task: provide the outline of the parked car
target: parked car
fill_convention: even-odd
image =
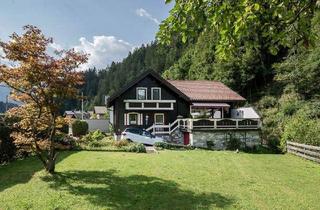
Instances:
[[[140,128],[126,128],[121,134],[121,139],[126,139],[130,141],[131,141],[148,145],[152,145],[156,142],[162,142],[164,141],[163,138],[159,137],[156,136],[151,133],[150,132]]]

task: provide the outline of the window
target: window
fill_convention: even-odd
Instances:
[[[164,114],[160,113],[158,113],[154,115],[154,123],[159,125],[163,125],[164,123]]]
[[[137,99],[140,100],[146,100],[147,98],[147,88],[137,88]]]
[[[129,113],[129,125],[137,125],[138,123],[138,114],[134,113]]]
[[[155,88],[151,88],[151,92],[152,90],[151,95],[152,100],[161,100],[161,88],[153,87]]]

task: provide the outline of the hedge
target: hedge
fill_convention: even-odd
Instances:
[[[88,123],[86,121],[76,120],[72,123],[72,130],[73,136],[79,137],[80,136],[86,135],[88,132]]]

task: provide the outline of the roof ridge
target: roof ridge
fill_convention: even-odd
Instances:
[[[171,81],[180,81],[178,82],[183,81],[181,82],[188,81],[200,81],[213,82],[218,82],[224,84],[220,81],[216,80],[203,80],[205,79],[201,80],[177,80],[165,79],[170,82]]]

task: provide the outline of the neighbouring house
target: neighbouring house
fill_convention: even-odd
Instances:
[[[90,117],[90,113],[86,112],[83,112],[83,113],[80,111],[65,111],[63,116],[70,119],[89,119]]]
[[[94,114],[95,114],[97,119],[105,119],[106,115],[108,111],[106,106],[94,106]]]
[[[239,107],[245,102],[244,98],[221,82],[201,80],[166,80],[156,73],[152,71],[147,71],[108,98],[107,105],[110,112],[110,122],[113,126],[115,131],[119,133],[127,127],[142,127],[156,135],[164,136],[170,141],[202,147],[206,147],[213,144],[219,149],[225,148],[227,140],[234,137],[239,137],[242,141],[259,142],[260,117],[252,107]],[[213,143],[208,143],[208,141],[213,141]]]

